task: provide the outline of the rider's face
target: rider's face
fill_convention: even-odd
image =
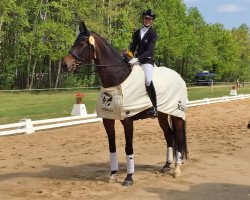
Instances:
[[[153,19],[148,17],[144,17],[143,20],[143,22],[144,26],[148,27],[152,25],[153,21]]]

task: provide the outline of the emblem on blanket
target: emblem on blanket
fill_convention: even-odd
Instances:
[[[106,92],[102,92],[101,94],[102,106],[102,110],[104,110],[109,112],[113,112],[115,111],[111,108],[109,108],[112,102],[113,98],[114,97],[110,94]]]
[[[110,119],[122,119],[121,113],[122,107],[122,95],[120,86],[114,86],[116,87],[105,88],[101,88],[97,101],[97,108],[96,106],[97,115],[100,117]]]
[[[181,101],[178,101],[178,104],[177,109],[181,111],[185,112],[185,107],[186,106],[182,105]]]

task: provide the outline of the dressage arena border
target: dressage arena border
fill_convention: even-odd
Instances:
[[[95,114],[89,114],[82,116],[83,115],[58,118],[41,120],[32,121],[31,119],[22,119],[17,123],[2,125],[0,125],[0,136],[18,134],[24,133],[29,134],[33,133],[36,131],[55,128],[63,127],[82,124],[88,123],[101,122],[102,120],[101,118],[97,117],[98,116],[94,113]],[[250,94],[240,94],[242,95],[232,96],[227,96],[216,98],[205,98],[201,100],[187,101],[187,103],[186,107],[190,107],[210,104],[214,103],[225,102],[233,100],[236,100],[250,98]]]
[[[2,125],[0,125],[0,136],[16,134],[24,133],[29,134],[34,133],[35,131],[48,129],[55,128],[64,127],[73,125],[77,125],[81,124],[99,122],[103,120],[95,115],[97,114],[88,114],[85,116],[80,115],[78,116],[72,116],[59,118],[40,120],[33,121],[30,119],[22,119],[17,123]]]

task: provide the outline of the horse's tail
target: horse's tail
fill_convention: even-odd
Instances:
[[[186,158],[186,161],[189,157],[188,153],[189,155],[187,144],[186,128],[186,119],[185,121],[183,120],[184,121],[183,125],[184,127],[183,128],[184,132],[183,135],[184,133],[183,140],[183,154],[185,160]]]
[[[182,158],[183,160],[187,160],[189,158],[188,153],[189,153],[188,150],[187,143],[186,128],[186,121],[183,120],[183,136],[182,145],[182,149],[181,154],[182,152]],[[178,149],[177,143],[176,140],[176,124],[175,126],[174,121],[171,117],[172,120],[171,120],[173,124],[172,128],[173,134],[173,145],[174,157],[176,157],[176,153]]]

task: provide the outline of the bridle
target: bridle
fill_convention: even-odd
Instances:
[[[71,50],[67,53],[76,59],[74,63],[74,64],[78,65],[82,66],[80,65],[90,66],[105,67],[125,66],[127,64],[123,63],[125,64],[116,64],[108,65],[94,64],[95,65],[91,64],[84,63],[84,58],[80,58],[79,55],[74,54],[72,50]],[[92,58],[92,59],[94,62],[95,63],[96,58]]]
[[[78,55],[74,54],[71,50],[67,53],[70,55],[75,58],[77,62],[82,63],[84,62],[84,58],[80,59]]]
[[[81,58],[77,55],[73,53],[74,52],[70,50],[68,53],[69,54],[73,57],[75,58],[75,60],[73,64],[73,65],[78,66],[83,66],[100,67],[111,67],[124,66],[127,64],[123,63],[125,64],[117,64],[107,65],[95,64],[95,60],[97,59],[92,59],[94,62],[94,64],[90,64],[84,63],[84,58]],[[108,73],[101,73],[96,70],[90,73],[87,74],[91,75],[95,75],[97,74],[103,76],[110,76],[121,72],[124,69],[121,69],[117,71],[112,73],[106,74]]]

